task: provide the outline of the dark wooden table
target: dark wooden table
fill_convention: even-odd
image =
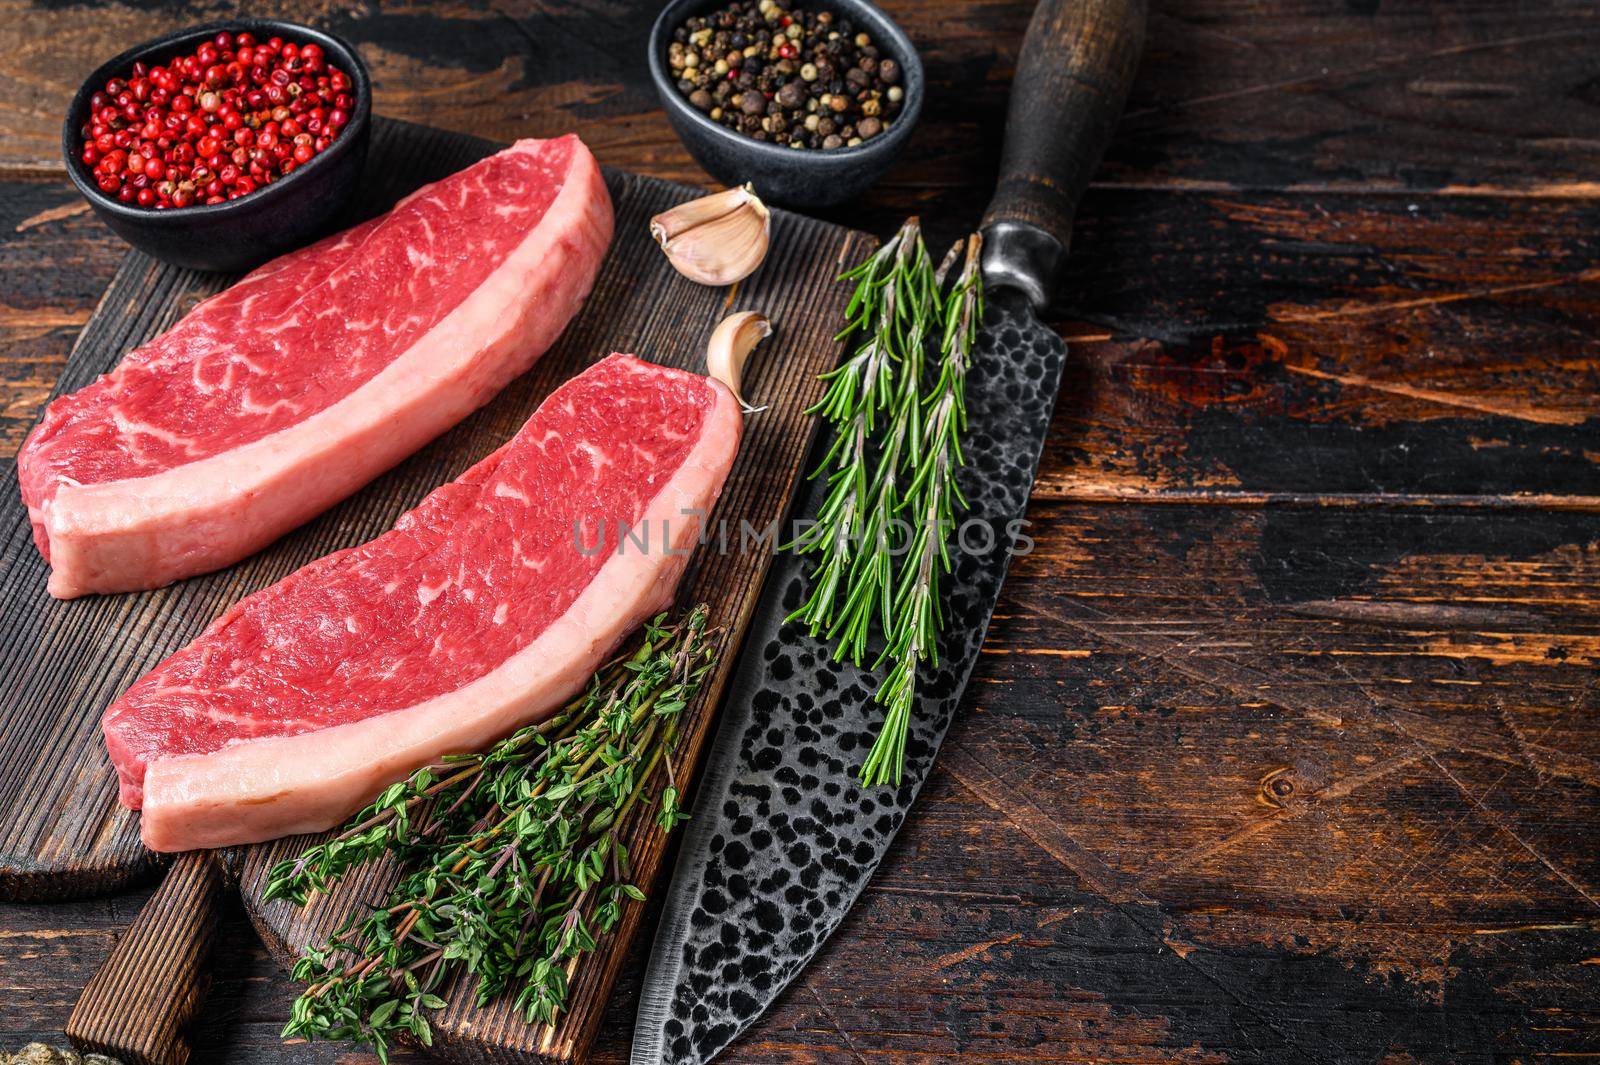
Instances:
[[[1600,1057],[1600,190],[1600,23],[1593,1],[1156,0],[1146,61],[1115,143],[1079,220],[1071,276],[1056,318],[1074,353],[1031,514],[1037,550],[1014,568],[967,702],[919,808],[869,891],[826,952],[729,1059],[749,1062],[942,1061],[1500,1062]],[[641,58],[653,5],[596,0],[341,5],[284,0],[276,11],[327,25],[357,41],[374,69],[380,112],[499,138],[579,129],[605,163],[704,182],[656,109]],[[177,0],[0,0],[0,449],[15,450],[122,252],[61,177],[57,117],[78,79],[108,53],[194,17]],[[922,46],[934,88],[908,156],[871,195],[835,216],[883,235],[915,211],[942,241],[975,223],[987,196],[1026,0],[890,0],[886,5]],[[0,1047],[58,1033],[75,995],[143,899],[139,896],[0,910]],[[370,1061],[342,1046],[282,1047],[275,1038],[294,990],[231,913],[201,1044],[213,1062]],[[625,1061],[642,952],[635,952],[597,1059]]]

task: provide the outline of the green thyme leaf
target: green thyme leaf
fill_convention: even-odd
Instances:
[[[292,1007],[284,1038],[347,1039],[367,1043],[383,1061],[396,1037],[431,1046],[432,1029],[425,1012],[443,1008],[442,987],[457,970],[476,978],[480,1003],[509,992],[530,1023],[555,1024],[565,1007],[571,970],[621,918],[623,903],[645,897],[629,880],[628,851],[615,828],[628,825],[627,814],[661,793],[657,822],[668,829],[682,819],[669,759],[677,741],[679,717],[716,661],[716,633],[707,629],[708,610],[700,606],[678,622],[659,616],[647,625],[635,651],[603,667],[585,691],[544,722],[521,730],[484,753],[452,756],[387,789],[339,834],[270,870],[266,897],[301,903],[379,856],[392,856],[401,862],[402,875],[381,902],[350,917],[325,943],[307,948],[292,973],[309,986]]]

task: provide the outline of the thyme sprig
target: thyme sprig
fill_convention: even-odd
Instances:
[[[395,1039],[404,1035],[430,1046],[433,1034],[425,1013],[445,1005],[438,992],[449,975],[462,970],[476,979],[480,1005],[508,992],[529,1022],[553,1025],[565,1007],[568,987],[582,955],[615,926],[627,901],[645,898],[631,881],[625,835],[630,812],[661,788],[654,821],[669,830],[684,818],[668,758],[677,740],[680,715],[715,662],[714,633],[707,630],[707,610],[701,606],[675,624],[659,616],[647,626],[637,649],[600,669],[586,691],[544,722],[525,728],[483,753],[451,757],[390,787],[338,835],[271,870],[265,897],[303,903],[357,867],[387,854],[397,859],[403,872],[381,902],[351,917],[326,943],[307,949],[292,974],[310,985],[295,1003],[282,1036],[367,1042],[384,1062]]]
[[[959,440],[966,426],[965,379],[982,307],[979,236],[957,243],[936,270],[930,261],[917,219],[912,217],[887,244],[840,278],[855,285],[841,336],[859,340],[850,358],[823,378],[829,385],[822,400],[810,410],[830,422],[835,438],[813,477],[826,476],[830,487],[812,532],[790,546],[803,554],[815,554],[810,595],[789,618],[803,622],[812,636],[834,642],[834,658],[861,667],[875,630],[883,635],[882,649],[871,668],[891,667],[875,696],[886,718],[860,774],[865,784],[899,783],[920,665],[937,662],[935,641],[942,619],[939,581],[950,569],[947,539],[964,504],[954,476],[964,461]]]

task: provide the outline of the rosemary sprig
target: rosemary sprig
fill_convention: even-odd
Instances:
[[[964,461],[960,440],[966,424],[965,385],[978,323],[982,316],[981,237],[975,233],[967,239],[964,265],[945,304],[937,381],[923,402],[926,416],[922,424],[921,456],[899,505],[912,515],[912,541],[900,565],[894,593],[894,624],[885,624],[888,641],[874,668],[890,661],[891,669],[874,697],[885,709],[885,719],[860,773],[868,785],[900,784],[911,711],[915,702],[919,666],[925,661],[937,666],[937,635],[943,621],[940,578],[952,569],[947,542],[958,510],[967,506],[955,478]]]
[[[846,313],[848,323],[838,338],[859,334],[862,342],[843,364],[823,377],[829,384],[823,399],[809,410],[833,423],[836,439],[812,477],[827,474],[830,489],[818,516],[816,531],[793,546],[802,553],[821,554],[812,574],[813,593],[789,620],[803,619],[812,635],[839,641],[834,655],[860,665],[875,616],[888,623],[892,589],[889,530],[901,467],[920,445],[920,390],[925,346],[938,290],[918,219],[913,217],[878,251],[840,278],[857,284]]]
[[[824,376],[829,388],[812,411],[830,422],[835,438],[814,476],[828,476],[829,490],[812,533],[791,547],[817,556],[808,598],[788,619],[803,621],[812,636],[835,641],[834,658],[861,666],[875,629],[883,634],[883,647],[872,667],[891,666],[875,697],[885,710],[885,720],[860,774],[865,784],[899,783],[920,664],[936,661],[935,641],[941,621],[940,579],[950,568],[947,539],[964,502],[954,478],[963,461],[960,439],[966,423],[965,378],[982,306],[979,236],[958,243],[935,271],[927,254],[917,218],[911,218],[887,244],[840,279],[855,284],[841,337],[858,336],[860,344],[840,367]],[[929,361],[926,351],[936,336],[938,357]],[[947,289],[946,281],[959,262],[962,268]]]
[[[679,717],[715,661],[714,634],[706,630],[707,612],[702,606],[674,625],[659,617],[649,624],[637,649],[602,668],[585,692],[545,722],[523,729],[484,753],[449,758],[391,787],[335,837],[272,869],[265,896],[301,903],[362,864],[390,853],[404,872],[380,903],[348,920],[324,945],[307,949],[292,975],[310,985],[296,1002],[282,1036],[356,1040],[369,1044],[384,1062],[395,1038],[406,1034],[427,1047],[432,1039],[426,1012],[445,1005],[437,991],[458,968],[476,978],[480,1004],[509,991],[530,1023],[553,1025],[565,1007],[567,988],[581,956],[617,924],[626,901],[645,897],[629,880],[629,853],[619,837],[634,806],[649,802],[660,772],[665,777],[655,821],[669,830],[684,818],[668,758],[677,739]]]

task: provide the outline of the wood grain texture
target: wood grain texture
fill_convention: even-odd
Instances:
[[[1583,0],[1454,3],[1287,0],[1169,0],[1152,5],[1147,57],[1099,182],[1157,187],[1324,188],[1594,194],[1595,126],[1600,110],[1592,59],[1600,33],[1593,5]],[[376,109],[384,114],[502,140],[583,128],[604,162],[679,180],[706,181],[674,138],[646,77],[641,56],[656,5],[613,0],[506,0],[502,3],[373,1],[356,7],[317,0],[283,0],[274,14],[323,26],[354,41],[373,70]],[[1032,0],[886,0],[883,6],[920,46],[930,81],[928,117],[888,180],[853,210],[863,217],[921,204],[928,215],[964,212],[969,226],[992,190],[1006,96]],[[47,0],[2,0],[0,15],[0,167],[59,174],[59,111],[86,74],[127,44],[194,22],[197,8],[180,0],[135,0],[73,4]],[[240,0],[213,0],[202,7],[207,18],[254,11]]]
[[[1482,1062],[1581,1060],[1600,1036],[1599,910],[1584,897],[1600,888],[1600,863],[1591,844],[1596,815],[1600,559],[1583,516],[1486,523],[1479,514],[1340,510],[1281,529],[1276,511],[1148,505],[1044,503],[1033,507],[1035,552],[1018,561],[969,698],[914,817],[846,926],[766,1019],[728,1055],[731,1062],[974,1061]],[[196,1047],[200,1061],[371,1063],[338,1047],[274,1044],[292,989],[271,961],[257,953],[221,970]],[[8,914],[20,950],[43,950],[64,979],[83,978],[127,904],[116,917],[80,904]],[[635,951],[590,1061],[624,1062],[640,953]],[[248,938],[243,916],[231,916],[219,952]]]
[[[1185,502],[1388,504],[1502,505],[1522,500],[1593,508],[1600,494],[1600,349],[1594,297],[1600,282],[1590,236],[1600,211],[1588,200],[1184,192],[1154,197],[1136,190],[1095,190],[1082,210],[1060,304],[1071,351],[1051,447],[1036,491],[1051,498]]]
[[[89,214],[87,204],[64,179],[29,180],[0,178],[0,324],[0,456],[12,456],[46,398],[52,393],[70,347],[100,299],[126,248],[107,240],[107,230]]]
[[[1596,628],[1600,301],[1594,266],[1600,20],[1590,2],[1157,0],[1131,102],[1077,220],[1070,277],[1057,316],[1073,353],[1031,516],[1038,549],[1013,570],[962,718],[899,841],[842,931],[777,1006],[725,1059],[742,1063],[1069,1061],[1483,1065],[1584,1060],[1600,1052],[1600,934],[1593,839],[1600,822],[1592,658]],[[581,127],[606,164],[706,184],[659,115],[638,61],[652,7],[615,0],[332,6],[289,1],[283,8],[355,37],[378,75],[381,110],[498,138]],[[41,308],[85,321],[123,250],[84,215],[15,224],[73,200],[55,158],[53,118],[81,74],[125,41],[190,18],[174,0],[73,4],[0,0],[0,272],[0,394],[3,440],[13,448],[63,363],[77,326],[29,323]],[[922,49],[932,88],[925,119],[885,182],[833,216],[885,235],[916,210],[941,244],[976,222],[993,189],[1007,88],[1030,0],[884,0]],[[59,1033],[75,998],[147,891],[100,900],[0,907],[0,1030],[8,1046]],[[277,1042],[294,989],[232,901],[219,930],[217,980],[193,1035],[196,1062],[373,1064],[348,1046]],[[625,1063],[643,951],[637,937],[590,1060]]]
[[[763,311],[778,331],[751,365],[747,393],[769,408],[752,418],[710,528],[726,523],[735,547],[719,551],[717,538],[691,560],[681,603],[710,603],[724,659],[685,718],[674,767],[679,780],[692,781],[702,743],[771,556],[764,550],[738,550],[741,521],[762,530],[782,518],[812,429],[802,410],[821,393],[817,375],[838,357],[832,335],[848,292],[834,280],[842,264],[866,254],[871,241],[850,231],[780,212],[774,217],[774,250],[758,274],[733,291],[707,289],[677,276],[648,236],[648,218],[690,193],[681,187],[613,172],[607,178],[617,210],[617,234],[590,299],[556,346],[491,404],[358,495],[257,556],[225,572],[147,594],[57,602],[42,592],[47,568],[31,547],[26,514],[14,499],[7,503],[0,580],[5,666],[12,683],[0,723],[0,760],[12,770],[0,795],[0,889],[10,898],[70,897],[122,886],[145,877],[157,860],[138,844],[137,817],[119,806],[98,732],[99,712],[134,678],[192,637],[227,604],[323,554],[372,538],[436,485],[449,480],[512,435],[547,392],[611,350],[622,350],[683,368],[702,369],[706,338],[728,306]],[[192,975],[194,928],[203,915],[193,858],[184,860],[89,991],[68,1032],[78,1041],[134,1060],[183,1065],[185,1049],[175,1034],[192,997],[174,986]],[[555,1031],[540,1031],[524,1023],[507,1002],[478,1011],[471,986],[458,986],[435,1028],[437,1049],[463,1060],[495,1060],[516,1049],[564,1062],[579,1057],[593,1036],[640,911],[631,907],[611,938],[572,982],[572,1007]],[[78,388],[135,344],[166,327],[224,280],[160,265],[131,254],[84,331],[58,387]],[[389,121],[374,133],[370,211],[495,149],[490,142]],[[305,839],[231,855],[257,923],[287,960],[314,936],[324,936],[369,894],[378,869],[305,911],[260,905],[258,894],[271,863],[306,844]],[[643,806],[626,833],[636,882],[649,886],[660,867],[665,839]],[[150,973],[154,985],[143,995],[126,982],[154,957],[173,959],[174,970]],[[164,995],[177,1015],[151,1008]]]
[[[202,1005],[209,980],[209,964],[225,883],[224,873],[213,854],[192,852],[177,857],[162,883],[98,971],[88,981],[65,1026],[65,1033],[78,1049],[111,1054],[126,1065],[187,1065],[193,1055],[187,1032]]]

